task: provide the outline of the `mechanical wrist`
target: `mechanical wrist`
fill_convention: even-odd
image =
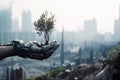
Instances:
[[[15,52],[16,55],[24,58],[28,56],[29,55],[29,51],[28,48],[25,48],[25,44],[23,40],[15,40],[10,43],[14,46]]]

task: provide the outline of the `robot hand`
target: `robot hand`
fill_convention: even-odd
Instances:
[[[22,41],[12,41],[12,43],[15,49],[15,55],[25,58],[28,58],[41,60],[49,58],[53,53],[59,46],[59,44],[55,41],[50,43],[46,45],[45,44],[41,44],[38,42],[31,42],[25,43]]]

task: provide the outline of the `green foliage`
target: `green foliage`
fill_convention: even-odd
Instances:
[[[43,35],[46,42],[46,45],[49,41],[49,37],[51,33],[54,28],[55,17],[56,16],[51,14],[53,13],[48,13],[48,11],[43,12],[42,14],[38,20],[34,22],[35,27],[35,31],[36,30],[38,35],[40,36]]]
[[[51,79],[56,77],[59,73],[64,71],[66,69],[64,68],[56,68],[58,69],[51,70],[45,74],[42,75],[35,78],[35,80],[44,80],[42,79],[47,80],[51,80]],[[33,80],[34,80],[34,79],[33,78]]]
[[[29,79],[24,79],[27,80],[35,80],[32,78],[27,78]]]
[[[49,73],[50,76],[48,77],[56,77],[59,73],[64,71],[66,69],[62,68],[57,68],[59,69],[51,70]]]
[[[108,52],[108,58],[107,59],[108,63],[109,63],[113,62],[118,55],[118,54],[120,51],[120,45],[116,45],[113,49]]]

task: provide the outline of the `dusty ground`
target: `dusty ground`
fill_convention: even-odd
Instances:
[[[76,67],[78,68],[70,69],[66,69],[58,74],[59,75],[52,77],[48,77],[50,76],[49,74],[41,76],[35,79],[36,80],[120,80],[120,54],[119,54],[112,63],[108,64],[104,66],[103,63],[99,62],[95,62],[97,63],[86,65]]]

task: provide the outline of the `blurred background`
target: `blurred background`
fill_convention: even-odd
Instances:
[[[16,56],[7,58],[1,61],[0,62],[0,80],[17,80],[16,77],[19,80],[23,80],[30,77],[34,77],[44,73],[52,69],[59,67],[65,67],[69,65],[73,66],[74,67],[78,65],[83,63],[88,64],[102,58],[106,58],[109,51],[115,45],[120,41],[120,36],[119,38],[120,32],[120,0],[66,0],[59,0],[61,1],[55,0],[0,0],[0,44],[5,44],[10,42],[13,40],[18,39],[23,40],[26,42],[31,41],[35,41],[44,42],[43,38],[37,35],[36,30],[35,32],[34,20],[35,22],[46,9],[54,14],[55,14],[56,21],[55,24],[55,28],[50,36],[50,41],[54,41],[55,40],[60,43],[60,46],[50,58],[42,61],[29,59],[24,59]]]

